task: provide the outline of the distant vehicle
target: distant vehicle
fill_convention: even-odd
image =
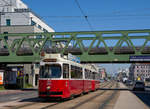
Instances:
[[[145,86],[150,86],[150,78],[146,78],[145,81]]]
[[[135,81],[135,82],[133,86],[133,90],[140,90],[144,91],[145,89],[145,83],[142,81]]]
[[[104,81],[104,79],[100,79],[100,83],[103,83]]]
[[[129,80],[127,80],[126,83],[127,86],[132,86],[133,85],[133,81]]]
[[[123,83],[127,83],[125,82],[129,79],[125,77],[123,79]]]
[[[117,80],[117,82],[120,82],[120,80]]]

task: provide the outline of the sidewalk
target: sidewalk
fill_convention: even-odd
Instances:
[[[129,91],[120,91],[120,95],[113,109],[149,109],[140,99],[135,96],[137,95],[135,95]],[[121,83],[118,84],[120,84],[120,88],[126,88],[126,86]]]
[[[36,87],[32,87],[34,88],[26,88],[20,89],[24,91],[25,89],[25,91],[30,90],[28,91],[34,90],[38,90],[38,88]]]

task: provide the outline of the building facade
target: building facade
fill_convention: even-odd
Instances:
[[[0,33],[30,33],[47,32],[55,32],[54,29],[53,29],[49,26],[43,21],[41,20],[39,16],[38,16],[28,8],[28,6],[20,0],[0,0]],[[38,83],[39,68],[39,64],[37,63],[35,64],[23,64],[24,68],[24,75],[28,75],[29,79],[28,80],[29,84],[33,84],[31,85],[36,86],[38,85],[37,81]],[[8,66],[12,66],[17,67],[14,65],[6,65]],[[39,38],[39,36],[34,36],[35,38]]]
[[[101,75],[101,79],[106,79],[107,78],[106,69],[102,67],[100,69]]]
[[[139,78],[144,81],[145,81],[146,78],[150,78],[150,63],[134,63],[136,64],[132,64],[129,69],[130,73],[129,74],[129,78],[132,80],[137,80]]]
[[[2,1],[4,0],[0,1],[0,10],[1,14],[0,19],[0,26],[2,26],[1,34],[2,33],[6,31],[6,33],[8,28],[12,30],[8,32],[14,33],[15,32],[19,33],[16,29],[17,29],[18,25],[20,28],[26,27],[24,26],[28,26],[25,28],[28,29],[29,25],[31,29],[32,26],[32,29],[28,31],[21,29],[23,30],[22,33],[37,32],[54,32],[54,30],[44,22],[41,20],[39,16],[38,16],[28,8],[26,4],[25,4],[20,0],[7,0],[7,2]],[[14,31],[13,32],[13,27],[14,29]],[[19,31],[20,34],[21,31]],[[11,25],[12,27],[10,27]],[[17,26],[16,28],[15,27],[16,26]]]

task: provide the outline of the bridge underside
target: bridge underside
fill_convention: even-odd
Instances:
[[[121,55],[123,56],[118,55],[111,57],[111,55],[90,55],[90,59],[89,56],[87,56],[83,55],[85,56],[80,56],[81,62],[82,63],[150,63],[150,61],[131,61],[129,60],[130,56],[126,55]],[[22,56],[16,58],[18,59],[14,58],[11,58],[10,56],[10,58],[6,56],[6,57],[1,58],[0,56],[0,60],[1,60],[0,64],[18,64],[16,63],[20,64],[18,63],[22,64],[37,63],[41,62],[40,61],[40,57],[28,56]],[[105,59],[106,58],[108,59]]]
[[[83,54],[79,47],[74,49],[72,48],[68,49],[66,49],[65,53],[64,51],[64,55],[68,55],[66,54],[70,53],[79,57],[80,57],[82,63],[125,63],[142,62],[150,62],[150,61],[135,61],[131,61],[130,56],[134,56],[134,51],[130,49],[132,48],[118,48],[115,52],[115,54],[110,54],[104,49],[106,48],[99,48],[91,49],[94,51],[91,51],[88,53]],[[32,50],[22,49],[17,54],[17,56],[9,56],[9,52],[7,51],[0,52],[0,62],[4,63],[25,63],[40,62],[40,55],[36,56],[32,53]],[[57,52],[55,48],[48,48],[46,49],[41,49],[46,53],[61,53],[62,50],[61,49],[57,49]],[[149,50],[145,50],[144,52],[143,50],[142,56],[147,56],[148,52],[150,55],[150,51]],[[137,54],[136,56],[138,56]]]
[[[60,53],[65,55],[69,53],[76,55],[80,57],[82,63],[122,63],[143,62],[150,62],[150,30],[134,30],[126,31],[128,30],[124,31],[107,31],[85,32],[77,32],[45,33],[40,33],[18,34],[1,34],[0,37],[0,63],[28,63],[39,62],[40,60],[40,55],[41,51],[43,51],[47,53]],[[140,58],[138,59],[135,58]]]

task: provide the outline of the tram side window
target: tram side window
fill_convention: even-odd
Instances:
[[[81,78],[79,79],[83,78],[83,73],[82,68],[78,67],[78,78]]]
[[[93,79],[93,72],[90,72],[90,79]]]
[[[69,78],[69,65],[67,64],[63,64],[63,78]]]
[[[100,78],[100,73],[97,73],[97,78],[95,79],[99,80]]]
[[[85,74],[85,79],[89,78],[88,77],[87,71],[86,68],[84,72]]]
[[[71,78],[80,79],[82,78],[82,68],[76,66],[72,66],[71,64]]]
[[[93,73],[89,70],[85,69],[85,78],[87,79],[91,79],[92,77],[91,73],[92,74]]]
[[[92,79],[99,80],[100,76],[99,73],[95,72],[94,73],[94,78]]]
[[[94,71],[92,76],[95,81],[96,78],[96,73]]]

